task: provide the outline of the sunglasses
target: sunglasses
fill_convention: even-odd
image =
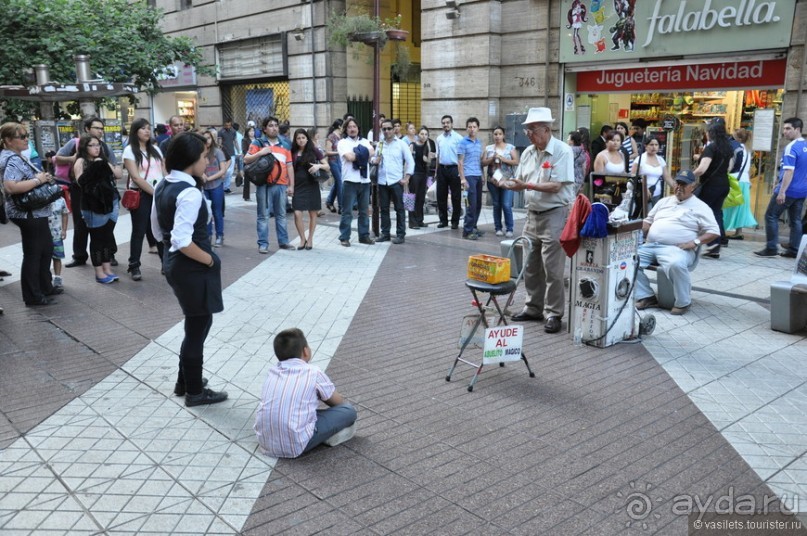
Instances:
[[[29,134],[27,133],[25,134],[23,134],[15,136],[14,139],[18,139],[23,140],[29,139]]]
[[[390,131],[394,130],[394,127],[382,127],[381,131]]]

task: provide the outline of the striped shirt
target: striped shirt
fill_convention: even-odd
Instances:
[[[262,389],[261,398],[254,428],[259,446],[264,454],[275,457],[291,458],[299,456],[304,450],[315,431],[319,401],[329,400],[335,391],[334,385],[324,372],[301,359],[293,358],[278,362],[277,366],[271,368]]]

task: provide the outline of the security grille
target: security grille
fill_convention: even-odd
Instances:
[[[352,97],[348,97],[347,104],[347,110],[356,120],[359,126],[361,135],[363,136],[369,131],[372,126],[373,102],[369,97],[354,96]]]
[[[266,117],[275,116],[281,121],[290,120],[290,90],[288,81],[281,81],[267,83],[231,85],[222,87],[223,97],[223,108],[224,116],[232,118],[234,123],[239,123],[244,130],[248,121],[252,120],[260,128],[261,123]]]
[[[404,124],[409,121],[413,122],[418,129],[421,124],[421,72],[419,64],[412,64],[408,77],[403,81],[394,76],[391,78],[392,82],[392,114],[394,118],[399,118]]]

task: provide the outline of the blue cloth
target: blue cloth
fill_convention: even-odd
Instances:
[[[211,208],[213,221],[207,224],[207,231],[210,238],[214,237],[213,230],[213,225],[215,222],[215,236],[222,239],[224,235],[224,185],[219,183],[219,186],[213,189],[207,189],[203,190],[205,197],[211,201]]]
[[[794,198],[787,195],[783,204],[777,204],[776,195],[772,195],[765,216],[766,248],[769,251],[778,251],[779,231],[779,219],[782,213],[787,209],[790,228],[790,246],[787,251],[797,255],[803,231],[801,215],[805,200],[804,198]],[[790,192],[789,188],[786,193]]]
[[[321,444],[340,431],[353,425],[357,417],[357,413],[354,407],[348,403],[344,403],[325,409],[317,410],[317,419],[314,434],[307,444],[303,452],[307,452]]]
[[[472,141],[469,137],[465,137],[458,145],[457,150],[457,155],[462,157],[463,172],[466,177],[471,176],[482,176],[481,159],[483,148],[482,142],[478,139]]]
[[[513,208],[514,191],[509,189],[500,188],[493,183],[489,181],[488,188],[491,198],[493,206],[493,218],[496,232],[503,230],[502,223],[502,212],[504,215],[504,229],[509,232],[512,232],[514,227]]]
[[[793,169],[793,176],[789,186],[786,192],[786,197],[799,198],[803,198],[807,197],[807,141],[803,138],[798,138],[787,145],[782,155],[779,178],[773,194],[778,195],[784,173],[786,169]]]
[[[438,136],[436,140],[439,165],[454,165],[458,164],[457,147],[463,138],[459,134],[452,130],[449,134],[444,133]]]
[[[380,231],[382,236],[390,237],[391,230],[390,203],[392,202],[396,215],[396,236],[400,238],[404,238],[406,234],[406,215],[403,203],[403,186],[398,182],[387,185],[378,184],[378,189],[380,220]]]
[[[356,157],[353,163],[353,168],[359,170],[362,177],[367,177],[367,169],[370,157],[368,149],[362,145],[357,145],[353,150]]]
[[[339,208],[342,209],[342,189],[341,166],[340,160],[329,160],[329,167],[334,181],[326,201],[327,204],[333,205],[335,201]]]
[[[607,225],[609,214],[608,208],[603,203],[592,203],[592,210],[588,217],[579,234],[581,237],[602,238],[607,236]]]
[[[370,195],[370,183],[359,183],[348,181],[343,181],[342,186],[342,197],[344,204],[340,207],[342,211],[340,222],[340,241],[350,240],[352,219],[352,209],[354,205],[358,204],[358,233],[360,239],[369,237],[369,221],[368,210]]]
[[[467,193],[468,204],[466,208],[463,225],[463,236],[472,233],[476,228],[479,215],[481,211],[482,176],[466,176],[465,178],[468,184]]]

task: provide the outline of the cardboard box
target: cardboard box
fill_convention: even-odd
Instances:
[[[480,254],[470,256],[468,261],[467,278],[492,284],[502,283],[510,280],[511,271],[509,258],[500,257]]]

